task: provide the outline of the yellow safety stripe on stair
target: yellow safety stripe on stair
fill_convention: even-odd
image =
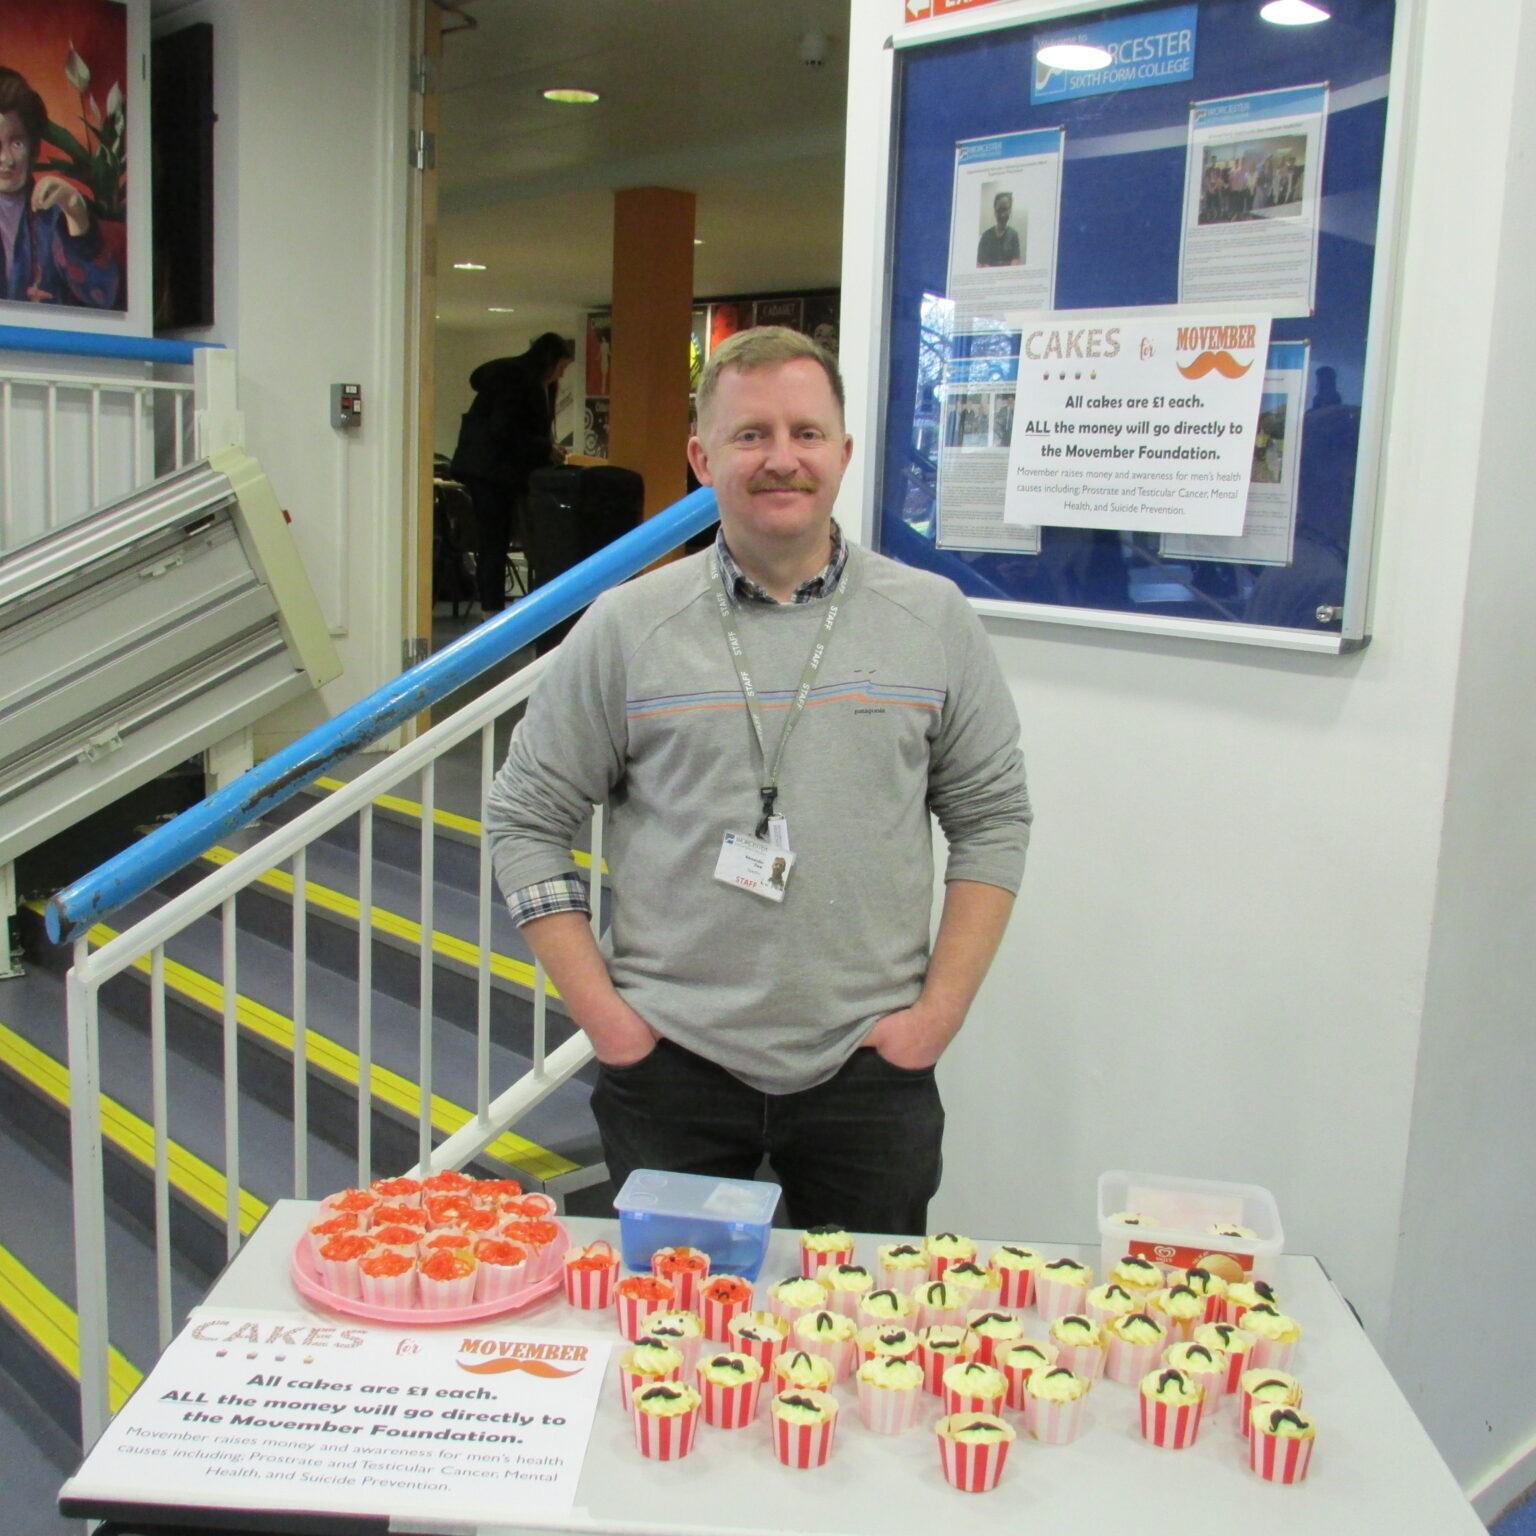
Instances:
[[[490,1155],[545,1180],[578,1170],[579,1165],[514,1133],[505,1131],[485,1148]],[[293,1021],[275,1010],[242,995],[236,995],[236,1016],[239,1026],[292,1054],[294,1045]],[[222,1017],[224,1003],[223,985],[167,957],[165,964],[166,987],[212,1015]],[[357,1054],[311,1029],[306,1031],[308,1059],[313,1066],[356,1089],[360,1082],[360,1064]],[[371,1068],[372,1095],[413,1119],[420,1120],[421,1094],[418,1084],[375,1063]],[[434,1093],[430,1102],[431,1125],[449,1136],[475,1119],[471,1112]],[[116,931],[104,924],[96,924],[88,935],[89,942],[99,947],[117,936]],[[151,966],[148,957],[134,961],[135,968],[147,974]]]
[[[306,900],[310,905],[353,922],[361,922],[361,903],[354,897],[315,882],[306,881]],[[420,923],[375,905],[371,910],[373,930],[401,939],[419,950],[422,931]],[[468,969],[477,969],[480,961],[479,945],[434,929],[432,947],[434,954],[458,963]],[[534,967],[529,963],[492,951],[489,967],[491,974],[532,990],[535,982]],[[293,877],[284,870],[271,870],[255,881],[291,898],[294,887]],[[222,866],[237,858],[237,851],[217,845],[200,856],[209,863]],[[545,990],[550,997],[559,998],[559,992],[546,977]]]
[[[77,1312],[53,1293],[4,1246],[0,1244],[0,1312],[4,1313],[71,1377],[79,1380],[79,1333]],[[142,1373],[116,1349],[109,1347],[108,1360],[109,1405],[115,1414],[142,1380]]]
[[[478,840],[483,830],[480,821],[437,808],[434,812],[435,825],[469,834]],[[393,795],[378,795],[373,798],[373,803],[398,814],[420,821],[423,809],[421,803]],[[332,793],[347,787],[347,782],[333,777],[323,776],[313,781],[313,787]],[[591,854],[574,848],[571,853],[578,866],[590,870]],[[608,874],[608,867],[604,861],[602,872]]]
[[[71,1106],[69,1069],[0,1023],[0,1061],[68,1112]],[[226,1215],[227,1184],[223,1174],[172,1140],[167,1147],[168,1177],[172,1186],[222,1222]],[[102,1092],[100,1099],[102,1137],[148,1170],[155,1168],[153,1126]],[[239,1195],[239,1220],[242,1233],[248,1235],[266,1212],[267,1204],[243,1189]]]

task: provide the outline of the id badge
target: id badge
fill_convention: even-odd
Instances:
[[[791,851],[746,834],[726,831],[714,874],[718,881],[742,888],[771,901],[782,903],[795,856]]]

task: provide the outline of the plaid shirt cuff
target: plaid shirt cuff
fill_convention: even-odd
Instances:
[[[519,927],[533,919],[568,911],[590,914],[590,900],[586,882],[573,873],[522,887],[508,896],[507,904],[514,923]]]

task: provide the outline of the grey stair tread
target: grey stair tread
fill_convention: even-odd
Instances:
[[[4,1491],[6,1536],[80,1536],[82,1526],[78,1520],[66,1520],[57,1513],[56,1500],[59,1487],[75,1470],[81,1457],[78,1444],[50,1421],[47,1415],[40,1414],[25,1387],[0,1370],[0,1485]]]

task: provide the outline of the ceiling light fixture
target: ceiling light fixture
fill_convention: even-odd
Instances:
[[[462,261],[453,263],[454,270],[477,271],[483,271],[487,269],[485,264],[471,261]]]
[[[705,242],[703,238],[697,237],[693,237],[693,244],[696,246],[702,246]]]
[[[1273,24],[1290,26],[1315,24],[1330,19],[1330,12],[1322,6],[1314,3],[1310,0],[1269,0],[1262,7],[1260,13],[1261,18]]]
[[[1105,68],[1113,62],[1113,56],[1108,49],[1095,45],[1083,43],[1059,42],[1045,44],[1036,53],[1036,61],[1050,68],[1072,72],[1094,71]]]
[[[577,88],[548,88],[541,92],[544,99],[561,104],[595,104],[601,99],[599,93],[590,90]]]
[[[511,306],[487,306],[488,312],[497,313],[511,313],[515,312],[515,307]]]

